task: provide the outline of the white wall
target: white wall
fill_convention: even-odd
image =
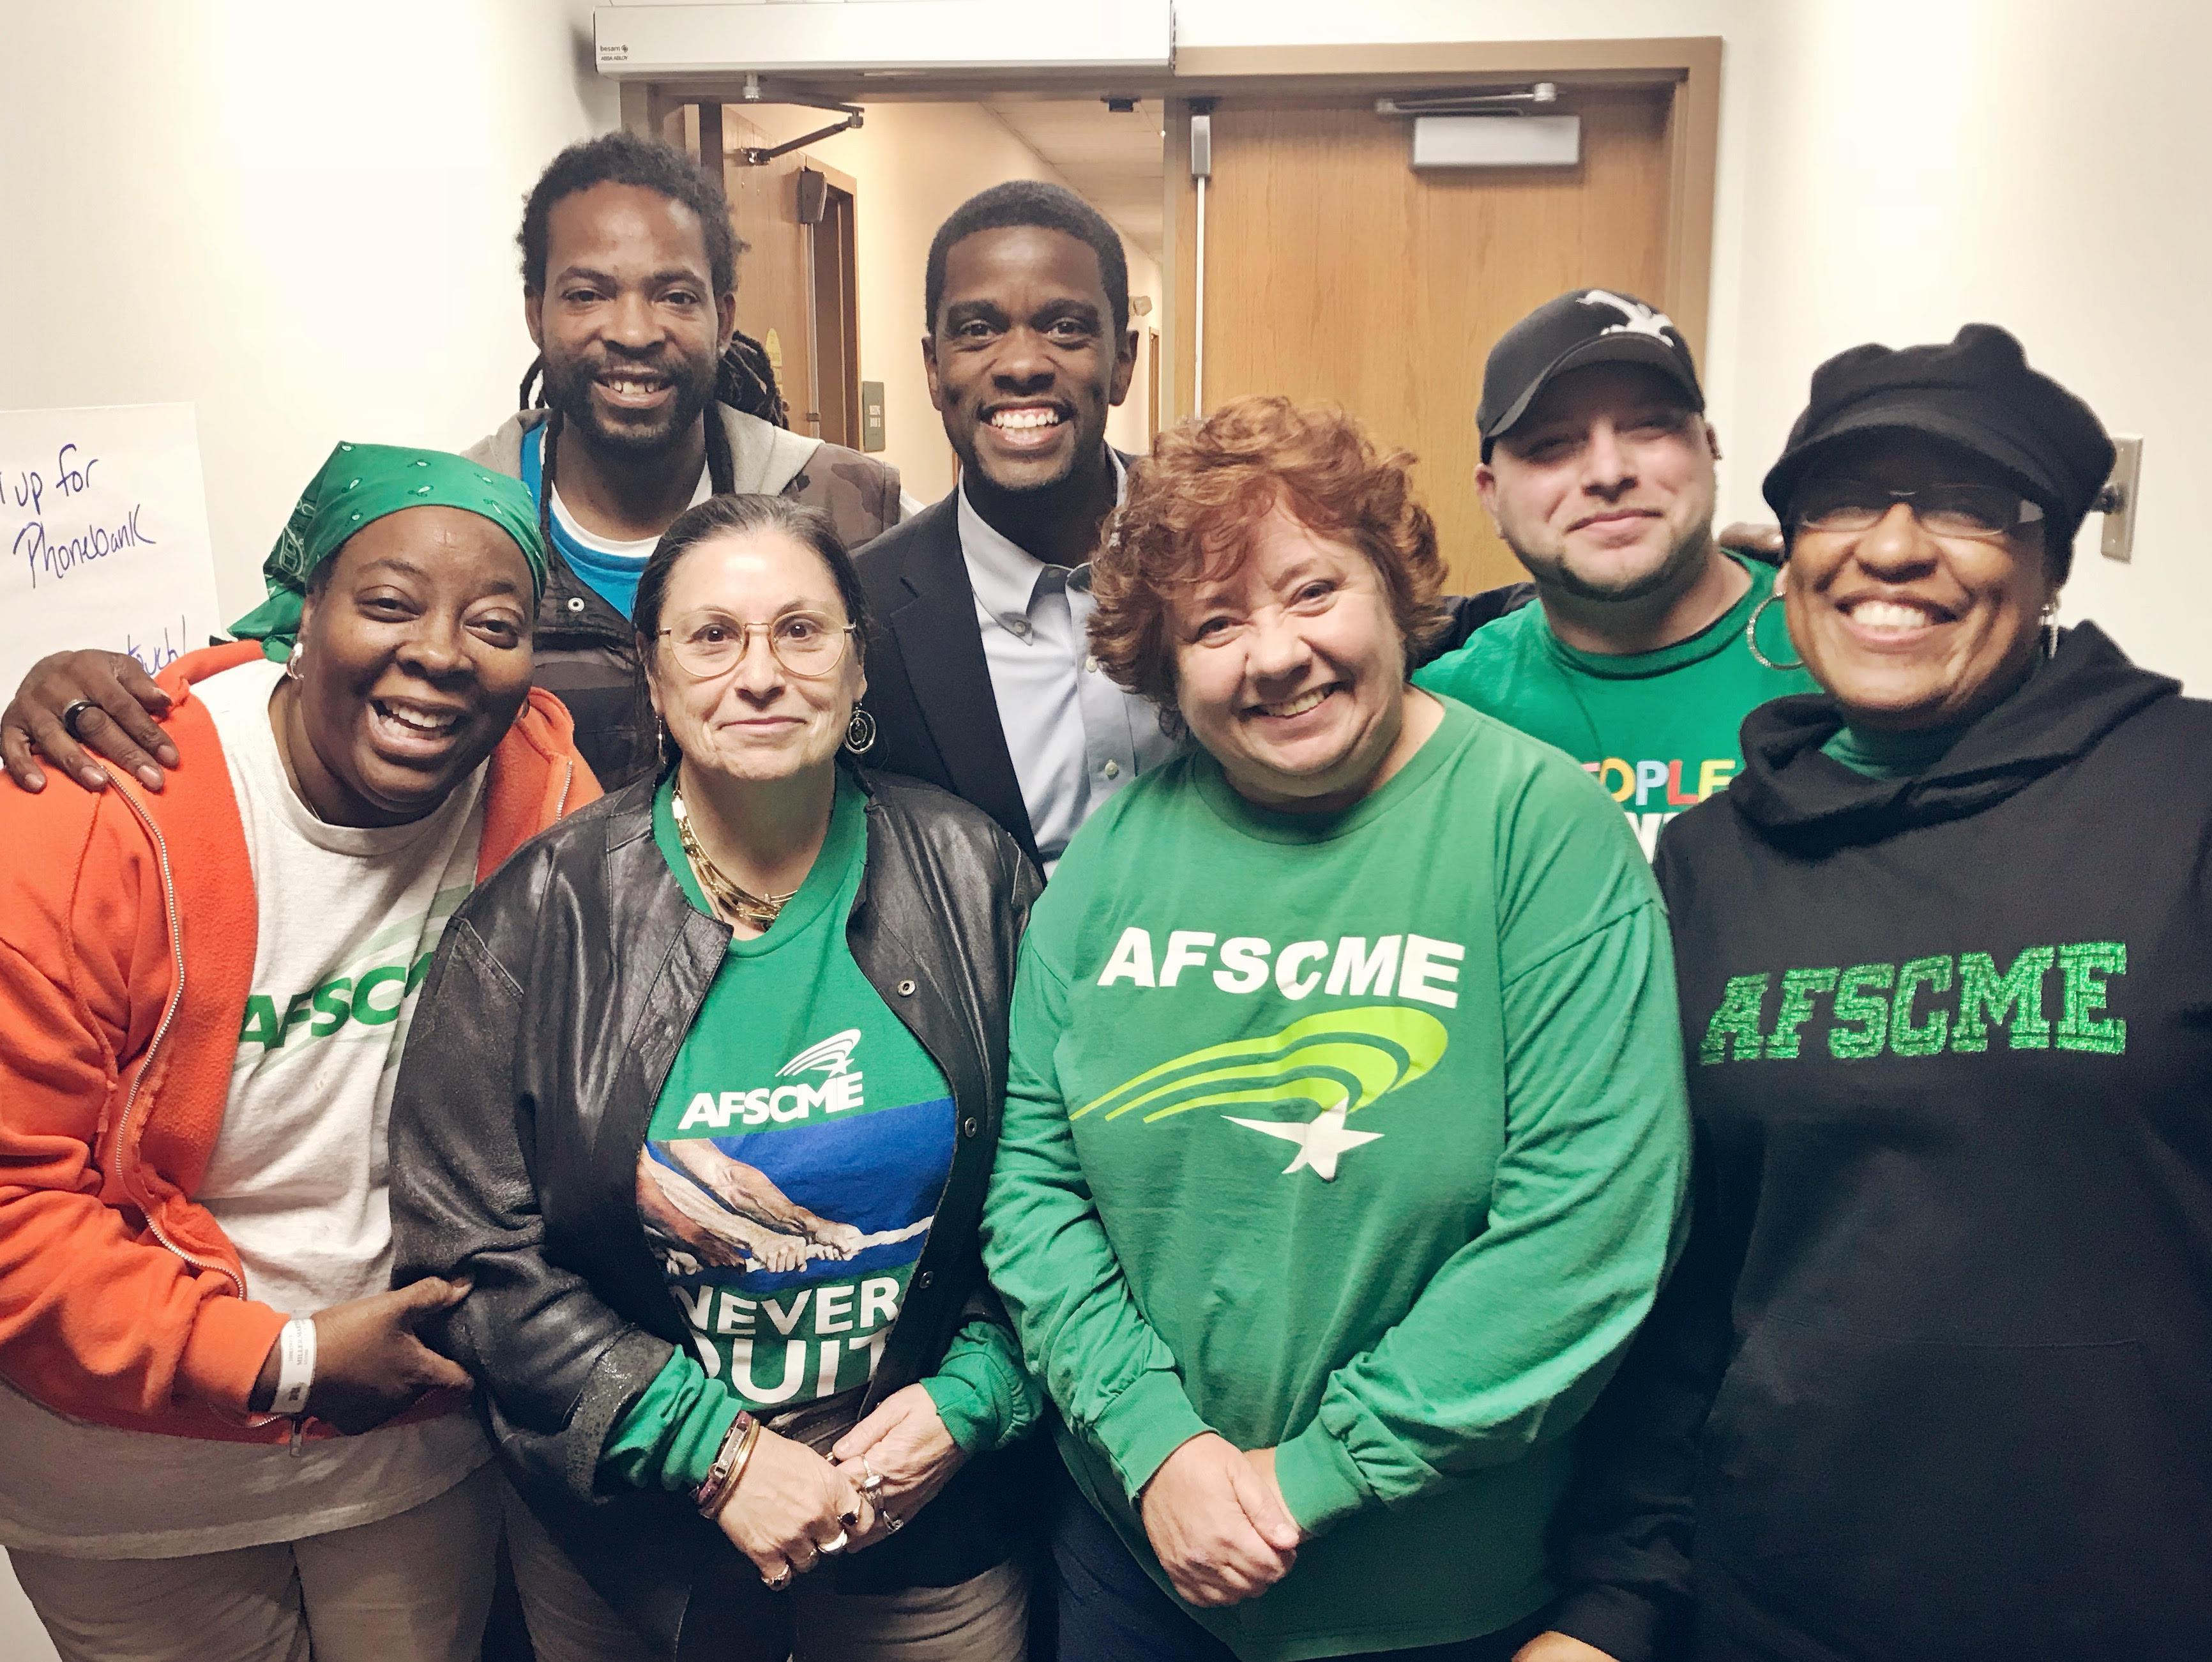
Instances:
[[[929,403],[921,356],[925,265],[929,244],[940,222],[967,198],[988,186],[1015,179],[1068,181],[982,106],[973,103],[878,103],[868,105],[865,126],[811,147],[810,157],[854,177],[856,189],[855,282],[862,380],[883,382],[885,391],[886,460],[900,467],[903,488],[921,502],[933,502],[951,489],[954,460],[939,417]],[[1109,422],[1109,440],[1127,450],[1147,447],[1141,356],[1139,379]],[[779,143],[823,125],[818,113],[764,107],[744,113],[748,122]],[[1157,264],[1125,237],[1132,295],[1150,294],[1158,307],[1162,290]]]
[[[1766,460],[1777,453],[1814,363],[1848,344],[1946,340],[1964,321],[1996,321],[2021,336],[2033,361],[2086,398],[2112,431],[2146,437],[2141,504],[2132,564],[2101,559],[2094,516],[2080,543],[2065,612],[2102,624],[2141,662],[2183,677],[2195,693],[2212,693],[2212,568],[2195,521],[2193,445],[2212,378],[2212,335],[2194,319],[2212,267],[2212,221],[2202,193],[2212,161],[2212,129],[2203,118],[2201,67],[2212,55],[2212,8],[2178,0],[1795,0],[1769,8],[1753,47],[1744,215],[1753,230],[1744,256],[1733,405],[1738,454]],[[1743,471],[1730,477],[1728,506],[1748,510],[1755,481]]]
[[[258,564],[298,490],[338,438],[465,446],[513,411],[515,385],[533,354],[522,325],[514,236],[525,191],[558,147],[617,123],[615,91],[587,68],[588,0],[377,0],[377,4],[302,4],[295,0],[71,0],[9,7],[6,50],[0,52],[0,216],[9,246],[0,275],[0,403],[13,407],[188,399],[198,405],[221,601],[234,616],[259,598]]]

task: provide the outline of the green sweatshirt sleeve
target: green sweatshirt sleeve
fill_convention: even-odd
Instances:
[[[957,1446],[969,1456],[1000,1449],[1028,1432],[1042,1413],[1042,1390],[1022,1364],[1018,1341],[1007,1324],[981,1315],[970,1318],[957,1332],[936,1373],[921,1381]]]
[[[1038,951],[1035,929],[1024,945],[1011,1014],[1009,1083],[998,1154],[982,1221],[982,1247],[992,1282],[1008,1307],[1024,1355],[1042,1365],[1045,1389],[1073,1429],[1105,1453],[1132,1503],[1166,1457],[1182,1443],[1209,1430],[1186,1394],[1171,1353],[1139,1311],[1097,1214],[1055,1081],[1054,1050],[1067,1024],[1066,983]]]
[[[1503,946],[1508,1129],[1484,1229],[1442,1267],[1406,1315],[1375,1345],[1331,1375],[1315,1419],[1278,1449],[1276,1472],[1288,1507],[1302,1526],[1315,1533],[1364,1507],[1402,1501],[1448,1484],[1453,1474],[1510,1461],[1567,1430],[1590,1405],[1648,1312],[1669,1260],[1685,1196],[1689,1129],[1670,947],[1661,906],[1642,869],[1613,874],[1628,905],[1577,938],[1519,966],[1510,934]],[[1606,870],[1552,863],[1547,882],[1565,886]]]
[[[600,1456],[597,1472],[602,1482],[640,1488],[696,1489],[705,1479],[723,1440],[743,1404],[721,1381],[708,1378],[695,1358],[679,1348],[612,1427]]]

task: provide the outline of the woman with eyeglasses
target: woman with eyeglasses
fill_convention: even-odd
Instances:
[[[634,615],[652,704],[665,730],[661,767],[515,858],[453,920],[394,1102],[392,1166],[400,1276],[453,1276],[471,1288],[443,1325],[443,1348],[480,1381],[502,1464],[518,1494],[507,1522],[525,1613],[542,1662],[653,1656],[785,1657],[840,1659],[1020,1659],[1026,1608],[1009,1466],[990,1457],[1032,1423],[1040,1403],[981,1274],[975,1230],[997,1135],[1014,951],[1039,880],[1013,843],[978,811],[926,784],[863,774],[840,753],[866,751],[864,598],[853,563],[822,515],[774,496],[714,497],[674,521],[641,577]]]
[[[2098,418],[1996,327],[1970,325],[1946,346],[1854,349],[1825,364],[1764,491],[1788,534],[1781,589],[1792,641],[1823,691],[1765,704],[1744,726],[1745,772],[1664,833],[1656,868],[1673,921],[1697,1145],[1693,1229],[1673,1280],[1589,1428],[1568,1595],[1521,1662],[1662,1657],[1822,1662],[2205,1658],[2212,1647],[2212,708],[2133,664],[2095,626],[2051,624],[2076,533],[2114,459]]]

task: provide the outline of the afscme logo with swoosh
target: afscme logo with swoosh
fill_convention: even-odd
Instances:
[[[1313,1106],[1312,1119],[1271,1120],[1222,1116],[1231,1123],[1299,1145],[1285,1175],[1304,1168],[1333,1181],[1340,1155],[1382,1134],[1347,1129],[1346,1117],[1424,1076],[1438,1063],[1449,1041],[1443,1024],[1425,1012],[1402,1006],[1371,1006],[1322,1013],[1301,1019],[1277,1032],[1202,1048],[1151,1068],[1073,1111],[1071,1120],[1097,1113],[1109,1121],[1135,1113],[1146,1124],[1194,1110]]]

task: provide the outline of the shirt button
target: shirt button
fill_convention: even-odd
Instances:
[[[1016,614],[1010,614],[1002,619],[1005,627],[1018,638],[1027,638],[1031,631],[1031,626],[1027,618]]]
[[[1084,667],[1086,673],[1097,673],[1099,666],[1097,658],[1094,655],[1087,655],[1085,661]]]
[[[972,1138],[978,1133],[979,1123],[975,1117],[971,1117],[963,1121],[962,1130],[963,1135]]]
[[[580,595],[570,597],[567,603],[568,609],[572,612],[581,612],[585,608],[586,603],[584,599]]]
[[[923,1270],[916,1275],[915,1284],[917,1288],[925,1289],[930,1287],[933,1282],[933,1271]]]
[[[1106,777],[1111,779],[1118,776],[1121,771],[1120,764],[1115,760],[1109,760],[1103,766],[1103,772]]]
[[[916,990],[916,983],[910,979],[902,979],[896,984],[896,992],[902,996],[911,996]]]

